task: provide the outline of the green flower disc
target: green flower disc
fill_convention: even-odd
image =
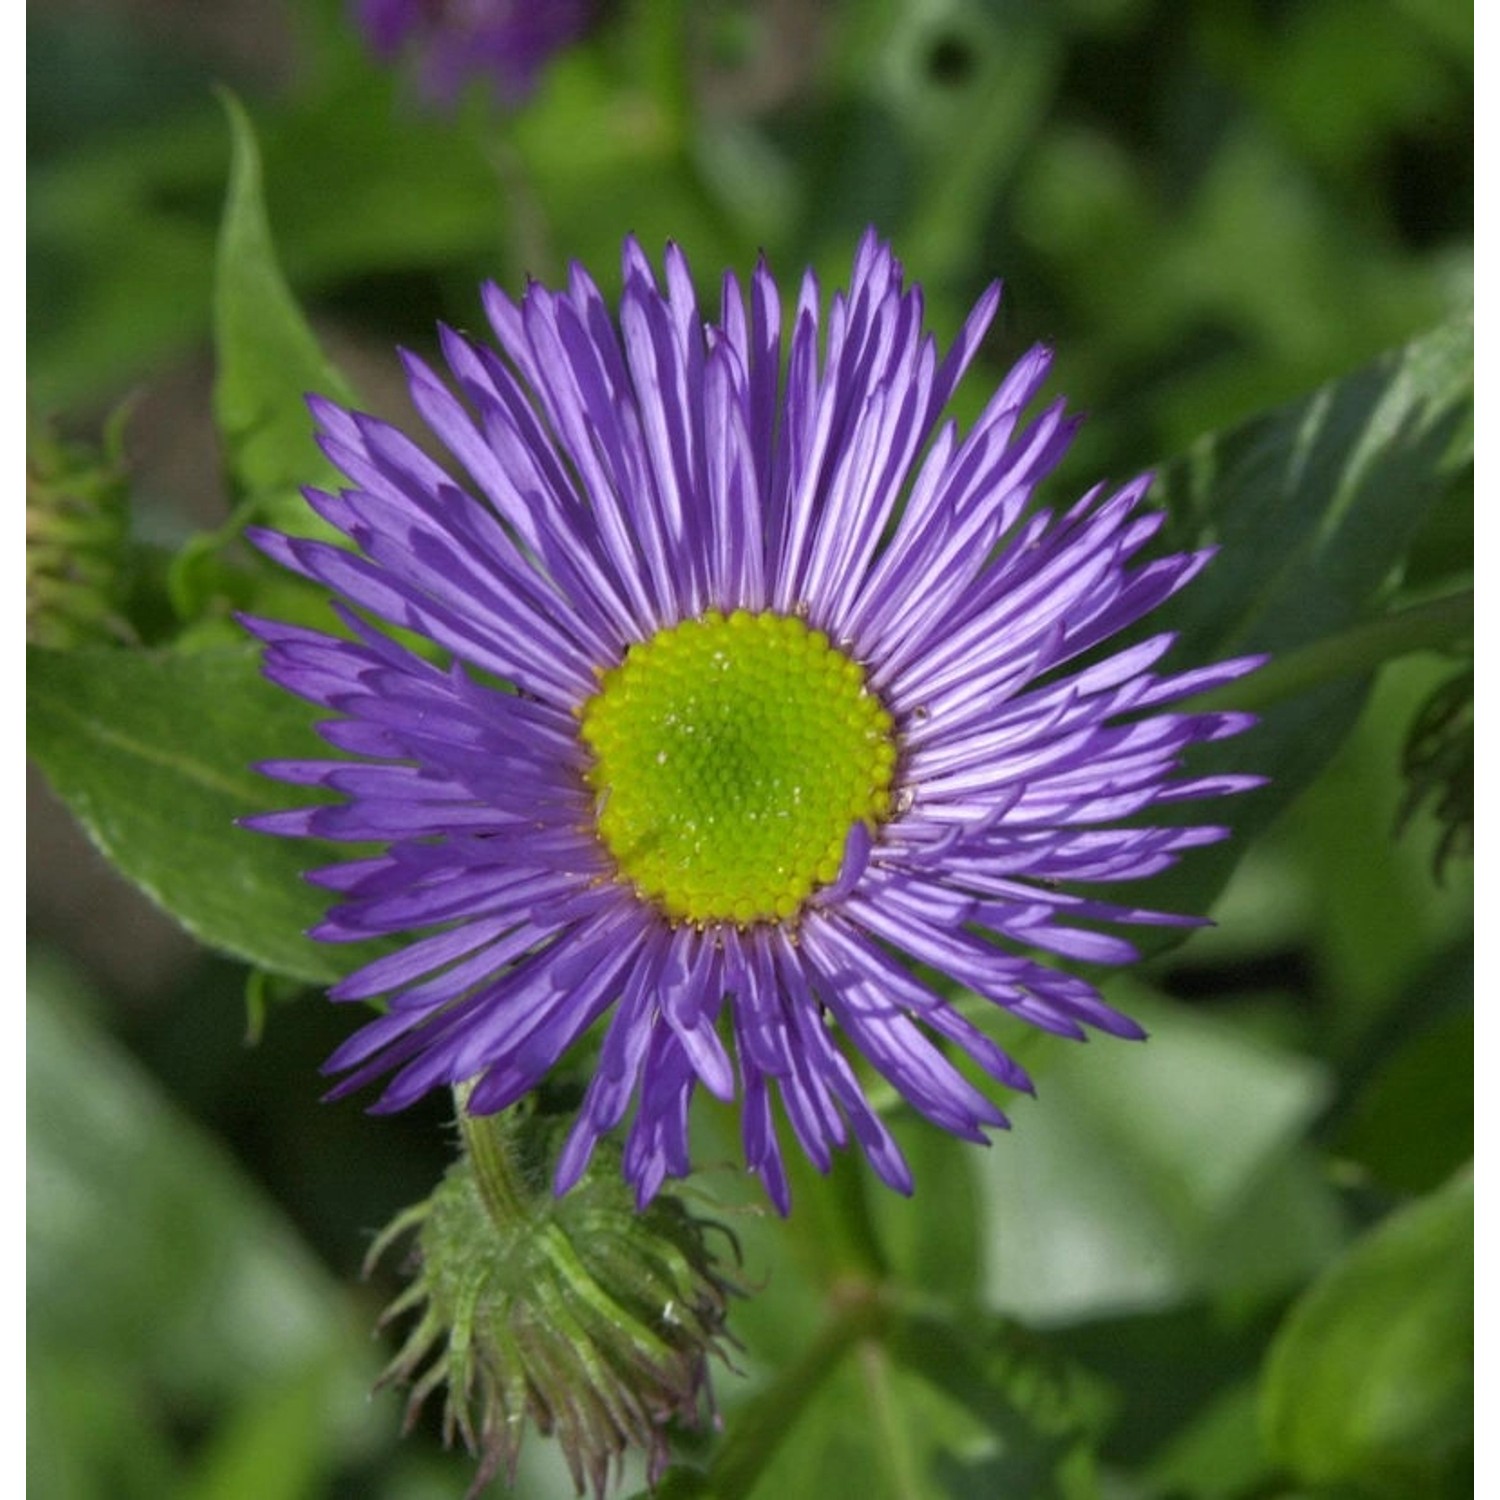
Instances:
[[[581,735],[595,757],[587,779],[598,795],[597,830],[624,877],[675,921],[747,923],[791,919],[815,890],[837,879],[850,829],[858,820],[872,826],[888,816],[897,754],[891,716],[865,683],[861,667],[796,617],[740,611],[688,620],[631,647],[621,665],[602,674],[599,690],[581,709]]]

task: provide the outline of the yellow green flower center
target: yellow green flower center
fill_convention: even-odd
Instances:
[[[587,779],[597,794],[597,830],[623,877],[677,921],[747,923],[790,919],[815,890],[837,879],[850,829],[860,820],[872,826],[888,816],[897,754],[891,716],[866,685],[861,667],[796,617],[737,611],[685,621],[631,647],[621,665],[603,674],[597,693],[582,708],[581,736],[594,755]]]

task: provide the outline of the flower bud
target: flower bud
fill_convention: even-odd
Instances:
[[[614,1161],[602,1163],[562,1199],[550,1192],[548,1175],[557,1126],[554,1119],[514,1110],[495,1117],[460,1116],[466,1150],[428,1200],[398,1216],[371,1248],[366,1270],[404,1233],[417,1233],[411,1285],[385,1312],[381,1325],[416,1310],[419,1319],[380,1381],[409,1384],[408,1429],[428,1396],[444,1385],[444,1441],[458,1433],[479,1464],[471,1496],[502,1471],[512,1483],[527,1420],[561,1444],[579,1494],[589,1486],[598,1497],[618,1478],[628,1449],[643,1449],[653,1483],[668,1461],[667,1425],[676,1419],[694,1425],[714,1416],[707,1361],[733,1341],[724,1328],[729,1295],[738,1291],[707,1244],[707,1230],[720,1229],[738,1258],[738,1245],[726,1227],[693,1218],[679,1199],[665,1194],[639,1213]]]

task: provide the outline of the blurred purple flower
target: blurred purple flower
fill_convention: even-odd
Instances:
[[[383,60],[393,60],[408,48],[419,55],[418,76],[423,93],[437,103],[450,103],[474,78],[488,79],[502,103],[516,105],[530,95],[547,60],[582,35],[593,17],[594,0],[357,0],[356,15],[371,47]]]
[[[518,304],[492,284],[483,298],[501,352],[444,328],[441,345],[465,406],[423,360],[405,356],[414,402],[453,458],[455,478],[389,425],[313,398],[323,448],[353,487],[308,499],[358,550],[259,531],[267,555],[335,593],[350,639],[254,619],[270,678],[336,714],[320,731],[345,759],[274,762],[264,772],[344,800],[249,820],[267,833],[375,843],[382,851],[311,874],[341,898],[314,935],[331,942],[424,932],[333,987],[335,1000],[385,999],[385,1008],[329,1059],[341,1094],[394,1072],[375,1109],[400,1110],[431,1090],[472,1080],[471,1112],[500,1111],[530,1092],[594,1022],[609,1017],[592,1079],[556,1174],[558,1192],[576,1182],[599,1138],[633,1111],[623,1165],[641,1203],[689,1168],[688,1103],[698,1083],[741,1104],[745,1157],[783,1212],[790,1199],[771,1101],[821,1170],[853,1134],[887,1184],[910,1191],[908,1167],[845,1053],[861,1054],[921,1115],[978,1143],[1006,1117],[949,1059],[954,1048],[1008,1089],[1030,1089],[1025,1071],[931,981],[936,972],[1026,1022],[1066,1036],[1143,1034],[1084,979],[1028,955],[1036,950],[1095,963],[1129,962],[1136,950],[1093,924],[1196,922],[1097,898],[1090,886],[1151,876],[1228,829],[1146,821],[1154,811],[1255,786],[1255,776],[1178,774],[1184,751],[1247,728],[1247,714],[1164,710],[1252,670],[1256,657],[1158,675],[1170,632],[1110,644],[1202,571],[1207,551],[1137,560],[1164,518],[1142,507],[1149,480],[1092,490],[1060,515],[1032,503],[1075,430],[1060,401],[1026,419],[1052,359],[1042,346],[1022,356],[966,435],[942,414],[997,309],[991,286],[944,357],[922,329],[922,295],[873,232],[859,246],[850,287],[827,306],[808,272],[785,342],[779,289],[763,264],[743,288],[727,274],[717,321],[704,322],[683,254],[668,246],[664,292],[640,247],[627,241],[618,315],[580,267],[561,293],[532,284]],[[372,620],[424,637],[447,655],[436,666]]]

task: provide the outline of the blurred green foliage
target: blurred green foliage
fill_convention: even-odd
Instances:
[[[317,1101],[317,1066],[349,1018],[295,997],[353,960],[300,938],[318,903],[294,875],[310,854],[231,828],[266,795],[247,762],[297,752],[310,716],[255,677],[230,612],[325,620],[313,592],[258,566],[236,540],[249,519],[313,524],[294,489],[323,477],[300,407],[303,389],[341,390],[325,347],[430,346],[434,319],[475,324],[480,279],[554,278],[576,257],[611,287],[623,233],[685,246],[710,306],[721,266],[813,267],[832,286],[869,221],[893,240],[945,338],[991,278],[1007,284],[1001,319],[955,406],[973,416],[995,375],[1037,338],[1057,345],[1055,387],[1091,413],[1059,486],[1161,463],[1177,536],[1218,539],[1225,551],[1174,620],[1201,653],[1273,648],[1287,655],[1262,732],[1235,745],[1277,780],[1233,815],[1242,836],[1174,874],[1171,901],[1196,910],[1222,885],[1217,928],[1111,984],[1113,998],[1153,1032],[1147,1047],[1007,1035],[1041,1086],[989,1152],[960,1149],[905,1116],[891,1120],[919,1175],[913,1201],[875,1192],[848,1160],[825,1182],[800,1165],[791,1220],[769,1220],[734,1171],[733,1118],[711,1102],[701,1111],[697,1183],[747,1243],[742,1373],[718,1372],[724,1437],[685,1434],[661,1495],[1171,1500],[1445,1500],[1469,1493],[1472,892],[1461,858],[1431,878],[1446,825],[1401,785],[1412,723],[1463,667],[1471,546],[1472,11],[1452,0],[663,0],[618,0],[522,111],[499,118],[477,97],[436,116],[364,54],[338,0],[305,0],[213,33],[189,7],[57,6],[29,23],[29,349],[34,402],[82,431],[213,346],[226,511],[186,539],[147,484],[134,493],[131,627],[150,648],[38,653],[30,672],[33,751],[100,849],[213,948],[251,962],[260,1048],[243,1052],[245,968],[209,959],[144,1000],[82,973],[68,926],[37,913],[29,1016],[29,1486],[37,1497],[428,1497],[462,1494],[472,1470],[426,1430],[399,1446],[397,1402],[362,1400],[380,1358],[363,1332],[394,1288],[352,1285],[369,1233],[436,1183],[451,1145],[439,1110],[377,1121]],[[530,1442],[517,1493],[540,1500],[572,1491],[556,1455]]]

